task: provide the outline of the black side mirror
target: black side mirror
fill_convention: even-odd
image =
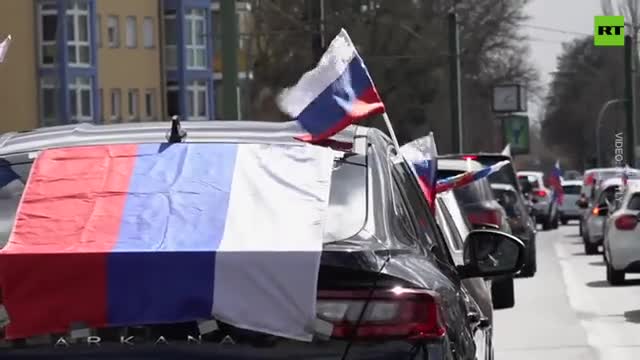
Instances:
[[[576,204],[579,208],[584,209],[588,208],[588,201],[585,199],[581,198],[576,201]]]
[[[472,230],[465,240],[463,248],[464,265],[459,268],[462,278],[481,277],[490,277],[514,274],[521,270],[524,264],[525,247],[521,240],[514,236],[500,231],[492,230]]]

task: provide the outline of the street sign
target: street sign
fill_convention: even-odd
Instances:
[[[492,108],[494,112],[500,113],[527,112],[527,103],[526,90],[522,85],[516,84],[502,84],[493,86],[492,101]]]
[[[511,151],[512,155],[529,154],[529,118],[525,115],[509,115],[502,118],[503,139],[505,144],[511,144]]]

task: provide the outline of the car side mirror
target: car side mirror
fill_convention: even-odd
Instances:
[[[585,199],[578,199],[576,202],[576,204],[579,208],[584,209],[586,209],[588,206],[588,201]]]
[[[599,206],[594,209],[594,211],[597,216],[608,216],[609,210],[610,209],[606,206]]]
[[[514,274],[521,270],[524,264],[525,247],[521,240],[514,236],[497,230],[473,230],[468,235],[464,243],[463,249],[464,265],[459,266],[460,273],[463,278],[482,277],[490,277],[504,275]]]

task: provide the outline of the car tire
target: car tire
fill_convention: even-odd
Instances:
[[[562,225],[567,225],[568,223],[568,219],[564,218],[562,218],[560,222],[561,222]]]
[[[552,229],[557,229],[559,226],[559,216],[556,214],[553,218],[551,223]]]
[[[598,254],[598,246],[599,245],[590,243],[587,241],[586,240],[584,246],[586,255],[594,255]]]
[[[514,279],[510,277],[510,278],[501,279],[493,282],[491,288],[493,306],[495,310],[513,308],[515,304],[514,283]]]
[[[607,261],[606,266],[606,278],[608,283],[609,281],[609,284],[614,285],[614,286],[623,284],[625,280],[625,272],[621,270],[615,270]]]
[[[542,225],[542,229],[545,231],[551,230],[552,228],[552,222],[550,218],[549,217],[545,217],[543,220]]]
[[[518,277],[526,278],[530,278],[534,276],[537,271],[537,265],[536,246],[535,237],[531,242],[531,244],[527,251],[527,261],[525,264]]]
[[[583,223],[581,219],[580,218],[579,227],[579,236],[582,236],[583,234]]]

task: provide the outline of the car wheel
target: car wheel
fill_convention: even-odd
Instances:
[[[596,244],[592,244],[587,241],[586,240],[584,245],[585,251],[585,253],[588,255],[594,255],[598,253],[598,245]]]
[[[551,225],[553,229],[557,229],[559,226],[559,219],[558,215],[555,215],[553,218]]]
[[[500,309],[504,309],[513,308],[515,304],[514,287],[514,278],[507,278],[506,279],[502,279],[492,282],[491,290],[493,306],[496,310]]]
[[[583,227],[582,220],[580,220],[579,225],[579,236],[582,236],[583,234]]]
[[[607,282],[608,282],[612,285],[620,285],[624,283],[625,279],[625,273],[626,272],[613,269],[613,268],[607,261],[606,267],[607,269],[606,274]]]
[[[531,244],[527,251],[527,261],[524,266],[519,275],[519,277],[530,278],[534,276],[537,271],[537,265],[536,248],[535,237],[531,242]]]
[[[568,219],[564,218],[561,219],[561,224],[563,225],[567,225],[568,223]]]
[[[543,219],[542,228],[545,231],[547,231],[552,229],[552,222],[550,218],[547,217]]]

